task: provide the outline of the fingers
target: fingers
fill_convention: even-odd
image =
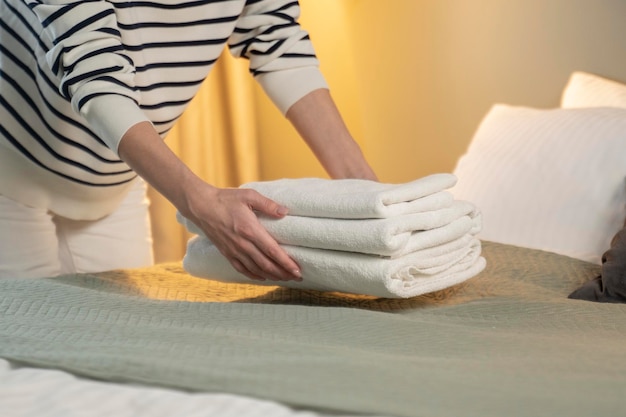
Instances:
[[[261,281],[293,281],[291,280],[300,281],[303,279],[298,274],[293,274],[287,271],[279,265],[271,261],[268,257],[260,255],[260,251],[249,251],[245,254],[241,251],[237,258],[230,259],[231,263],[236,270],[251,279]]]
[[[253,210],[257,211],[272,217],[280,218],[285,216],[288,212],[288,207],[283,206],[253,190],[245,190],[247,193],[246,198],[248,199],[248,203]]]
[[[261,281],[266,281],[266,279],[258,275],[251,272],[239,259],[234,258],[230,260],[230,261],[234,268],[239,272],[251,279]]]
[[[270,280],[275,281],[302,280],[299,266],[274,239],[260,223],[255,211],[277,218],[283,217],[286,213],[286,208],[253,190],[231,189],[218,189],[212,197],[213,204],[209,206],[204,203],[195,211],[201,227],[207,236],[237,271],[254,280]]]
[[[234,257],[225,256],[236,270],[251,279],[260,281],[264,281],[268,280],[273,281],[302,281],[299,269],[291,271],[287,270],[257,249],[251,249],[253,250],[241,251]]]
[[[236,235],[242,239],[237,250],[236,260],[246,269],[246,275],[254,279],[253,277],[260,277],[275,281],[290,280],[301,280],[301,273],[298,265],[270,235],[262,226],[253,214],[251,222],[235,228]]]

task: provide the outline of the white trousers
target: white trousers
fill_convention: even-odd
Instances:
[[[138,179],[116,211],[101,219],[94,221],[77,221],[55,215],[44,209],[39,209],[26,206],[0,195],[0,278],[13,277],[33,278],[54,276],[71,273],[97,272],[120,268],[132,268],[153,265],[152,239],[149,212],[149,202],[146,196],[146,183]]]

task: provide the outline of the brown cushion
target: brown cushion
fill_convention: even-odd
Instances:
[[[579,288],[569,295],[569,298],[601,302],[616,303],[626,303],[626,225],[612,238],[610,249],[605,252],[602,257],[602,266],[601,275],[585,283]]]

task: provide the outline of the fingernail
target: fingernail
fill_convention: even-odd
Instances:
[[[286,215],[288,213],[288,209],[285,207],[281,206],[277,209],[276,213],[282,216],[282,215]]]
[[[298,269],[293,269],[292,272],[293,275],[299,278],[301,278],[301,271]]]

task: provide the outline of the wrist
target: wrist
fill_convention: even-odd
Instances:
[[[196,175],[189,171],[181,183],[180,189],[181,193],[179,201],[173,203],[181,214],[186,217],[192,219],[201,217],[200,213],[205,210],[208,204],[213,204],[216,200],[216,194],[219,190],[218,188],[209,184]]]
[[[330,176],[335,179],[363,179],[377,181],[377,177],[370,165],[368,163],[357,143],[350,137],[337,143],[344,145],[344,149],[337,150],[337,155],[341,158],[325,158],[327,164],[326,169]]]

